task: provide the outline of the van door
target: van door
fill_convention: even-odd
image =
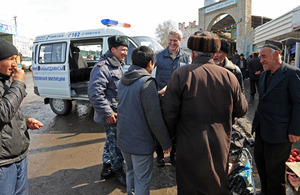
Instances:
[[[68,59],[70,40],[65,40],[67,41],[37,43],[34,47],[34,51],[35,51],[32,69],[33,69],[33,77],[35,89],[35,93],[42,97],[51,98],[71,99],[70,81],[69,66],[68,64],[69,58]]]

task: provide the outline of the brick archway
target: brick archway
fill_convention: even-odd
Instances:
[[[241,18],[241,22],[237,25],[236,46],[237,50],[242,53],[247,51],[247,36],[251,33],[252,29],[251,28],[252,0],[224,0],[199,9],[199,29],[210,31],[214,23],[218,17],[225,14],[229,14],[237,23]]]

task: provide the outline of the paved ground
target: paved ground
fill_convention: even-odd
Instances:
[[[22,110],[24,113],[32,116],[43,122],[45,126],[39,131],[30,131],[31,139],[28,170],[30,193],[32,195],[50,195],[83,194],[87,195],[126,194],[126,189],[120,185],[114,177],[107,180],[100,180],[100,172],[102,168],[102,163],[101,159],[105,140],[105,132],[102,126],[94,123],[88,106],[81,102],[74,103],[72,113],[66,116],[56,116],[51,110],[49,105],[44,105],[41,97],[36,96],[33,92],[32,76],[30,72],[26,72],[26,81],[28,95],[22,105]],[[156,195],[173,195],[177,194],[177,189],[175,177],[175,167],[168,163],[162,168],[154,167],[153,177],[151,183],[151,194]],[[250,100],[248,96],[249,92],[249,81],[245,79],[246,96],[249,101],[249,110],[247,114],[244,118],[238,119],[234,126],[242,132],[250,132],[251,124],[257,104],[257,95],[254,100]],[[258,177],[256,175],[255,182],[257,189],[261,188]],[[249,147],[249,151],[253,154],[253,148]],[[252,170],[256,170],[254,162]]]

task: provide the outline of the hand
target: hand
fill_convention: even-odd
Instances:
[[[117,113],[114,113],[114,114],[107,118],[106,120],[107,124],[111,124],[109,125],[114,124],[117,122],[116,116],[117,118]]]
[[[255,75],[260,75],[261,71],[257,71],[256,70]]]
[[[300,136],[297,136],[289,134],[288,137],[289,137],[289,141],[293,143],[298,141],[300,138]]]
[[[43,124],[39,121],[33,118],[28,118],[26,122],[26,123],[28,127],[29,128],[33,130],[36,129],[40,129],[40,127],[43,127]]]
[[[165,92],[166,92],[167,86],[166,86],[158,92],[159,95],[164,96]]]
[[[163,153],[166,154],[170,153],[172,149],[172,145],[169,149],[165,150],[163,150]]]
[[[12,76],[12,80],[17,80],[23,82],[24,82],[25,78],[25,73],[22,69],[15,67],[14,66]]]

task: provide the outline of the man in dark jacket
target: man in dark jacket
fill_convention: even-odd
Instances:
[[[166,89],[168,81],[170,77],[174,70],[191,62],[191,57],[188,53],[179,48],[182,38],[182,32],[177,29],[173,29],[169,32],[168,39],[168,47],[157,54],[156,53],[155,59],[156,69],[156,73],[155,77],[157,82],[159,93],[162,99]],[[156,147],[157,159],[157,165],[161,167],[164,166],[165,162],[162,148],[158,142]],[[173,163],[175,160],[176,146],[173,144],[172,151],[170,156]]]
[[[221,46],[220,51],[215,53],[213,57],[214,62],[218,65],[223,67],[230,71],[235,75],[239,82],[243,93],[244,91],[244,89],[243,76],[239,67],[228,60],[227,56],[229,51],[230,45],[227,40],[222,39],[221,42]]]
[[[125,159],[127,170],[126,174],[127,178],[127,194],[129,195],[133,194],[131,189],[134,189],[134,194],[141,194],[146,195],[150,193],[150,189],[149,186],[152,175],[153,165],[153,154],[155,147],[155,136],[160,143],[163,149],[164,153],[168,153],[171,149],[171,142],[170,137],[162,116],[155,79],[150,75],[154,67],[154,54],[152,50],[145,46],[141,46],[133,51],[132,56],[132,64],[124,76],[119,84],[118,95],[119,100],[118,107],[117,143]]]
[[[260,59],[258,57],[258,52],[254,52],[253,54],[253,58],[248,62],[248,66],[250,81],[250,95],[253,100],[256,92],[256,88],[258,88],[260,75],[263,70],[263,67],[261,63],[260,64]]]
[[[283,48],[281,42],[270,40],[268,40],[260,51],[260,61],[265,71],[261,73],[260,78],[258,91],[259,93],[259,102],[252,126],[252,132],[255,132],[255,137],[254,156],[260,178],[262,192],[268,195],[274,194],[278,195],[282,195],[286,194],[286,167],[285,163],[288,159],[291,151],[292,144],[300,139],[300,122],[299,118],[300,114],[300,69],[282,62],[280,54]]]
[[[28,128],[33,129],[40,129],[44,124],[33,118],[26,117],[21,113],[20,108],[21,103],[27,94],[25,90],[26,87],[24,82],[25,74],[23,70],[17,68],[16,60],[18,52],[15,46],[0,37],[0,97],[1,95],[0,104],[1,111],[0,120],[0,194],[7,195],[18,194],[27,195],[29,194],[27,172],[27,159],[29,144],[29,137]]]
[[[163,115],[170,134],[176,134],[176,142],[177,146],[176,159],[176,177],[179,195],[204,194],[230,194],[228,178],[228,157],[231,141],[232,119],[235,117],[241,117],[245,115],[248,105],[239,83],[234,74],[222,67],[216,66],[212,59],[213,54],[219,51],[221,42],[215,35],[209,32],[198,32],[194,35],[190,36],[188,40],[188,48],[192,49],[193,60],[192,64],[181,67],[174,71],[168,83],[168,87],[162,105]]]
[[[121,183],[122,185],[126,185],[126,177],[123,169],[124,163],[124,159],[119,148],[117,148],[116,138],[117,124],[117,106],[118,100],[117,96],[118,90],[118,84],[123,74],[123,61],[127,55],[129,43],[128,38],[124,36],[112,36],[108,38],[109,50],[99,58],[100,60],[93,68],[90,75],[90,79],[88,89],[88,95],[91,103],[94,109],[94,122],[104,125],[106,133],[106,142],[105,142],[102,160],[103,162],[103,166],[101,174],[101,179],[107,178],[114,172],[117,178]]]
[[[243,52],[239,57],[239,58],[236,62],[236,64],[240,69],[242,73],[243,77],[243,79],[245,79],[247,75],[247,70],[248,72],[247,67],[247,63],[244,57]]]
[[[234,56],[232,58],[232,62],[235,64],[237,64],[237,60],[241,59],[240,58],[240,55],[239,55],[237,50],[236,49]]]

